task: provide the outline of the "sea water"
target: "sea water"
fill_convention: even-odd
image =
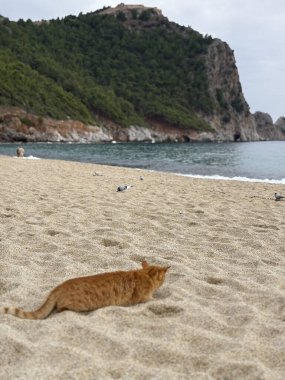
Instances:
[[[240,180],[285,183],[285,141],[267,142],[227,143],[107,143],[92,144],[68,143],[29,143],[23,144],[26,156],[31,158],[54,159],[66,160],[138,168],[142,168],[148,170],[168,172],[185,175],[208,178],[227,178]],[[0,144],[0,155],[15,156],[17,144],[13,143]]]

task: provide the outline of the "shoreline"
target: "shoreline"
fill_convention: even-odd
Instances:
[[[284,219],[285,201],[276,202],[272,198],[275,192],[284,192],[284,186],[276,184],[218,180],[206,180],[138,169],[50,159],[24,160],[0,155],[1,191],[0,218],[0,306],[21,307],[30,311],[41,305],[47,295],[53,288],[67,279],[111,271],[137,269],[144,258],[150,263],[171,267],[161,288],[155,293],[153,301],[129,307],[107,307],[87,313],[61,312],[39,321],[24,320],[8,315],[0,315],[1,323],[0,336],[3,349],[0,366],[0,378],[37,379],[124,379],[221,379],[282,380],[285,376],[284,352],[285,348],[285,282]],[[127,184],[135,186],[124,192],[116,192],[117,185]]]
[[[239,176],[231,177],[225,177],[218,175],[199,175],[185,174],[184,176],[188,177],[201,179],[218,180],[236,181],[254,183],[263,183],[274,184],[285,185],[285,178],[284,178],[280,180],[276,179],[263,179],[244,177],[237,177]],[[172,173],[175,174],[177,173]]]
[[[271,179],[265,178],[267,179],[254,178],[238,176],[230,177],[220,175],[216,174],[212,175],[188,174],[171,172],[165,171],[158,171],[150,169],[145,169],[137,167],[123,166],[112,165],[81,161],[74,161],[66,159],[48,158],[42,158],[30,155],[19,159],[31,160],[45,160],[60,161],[90,164],[102,166],[106,166],[132,169],[135,170],[140,170],[145,171],[151,173],[162,173],[172,175],[182,176],[192,178],[202,179],[217,180],[236,181],[245,182],[262,183],[266,183],[280,185],[285,185],[285,178],[279,179]],[[0,153],[0,157],[7,157],[14,158],[18,159],[19,158],[15,156],[1,155]]]

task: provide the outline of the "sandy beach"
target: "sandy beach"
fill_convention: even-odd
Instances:
[[[66,279],[109,271],[137,269],[144,258],[153,264],[171,266],[164,285],[156,292],[154,301],[129,307],[107,307],[88,313],[63,312],[54,314],[42,321],[23,320],[10,315],[0,315],[0,379],[50,379],[125,379],[264,380],[284,380],[285,374],[285,201],[273,201],[274,192],[285,192],[284,185],[230,181],[207,180],[133,169],[50,160],[31,160],[0,156],[1,191],[0,214],[0,306],[18,306],[30,311],[41,305],[50,291]],[[135,185],[125,192],[115,192],[119,184]]]

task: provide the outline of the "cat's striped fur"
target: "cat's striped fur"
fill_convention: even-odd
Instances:
[[[34,311],[26,311],[20,308],[4,307],[0,309],[0,313],[5,314],[11,314],[20,318],[29,319],[45,319],[54,309],[59,312],[64,310],[83,311],[91,311],[103,307],[113,305],[122,306],[126,306],[148,301],[152,298],[153,292],[163,284],[165,278],[165,274],[169,267],[164,267],[149,265],[146,261],[142,261],[142,269],[127,271],[119,271],[99,274],[92,276],[70,279],[53,289],[42,306],[38,309]]]

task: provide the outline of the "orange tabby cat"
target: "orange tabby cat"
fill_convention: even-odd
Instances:
[[[112,305],[126,306],[148,301],[152,298],[152,293],[163,284],[166,272],[169,268],[149,265],[146,261],[142,261],[142,269],[127,271],[121,271],[99,274],[92,276],[71,279],[66,281],[52,290],[44,304],[38,309],[34,311],[28,312],[18,308],[13,308],[5,307],[0,309],[0,313],[7,314],[11,314],[21,318],[30,319],[44,319],[55,309],[60,312],[64,310],[83,311],[90,311],[99,308]]]

